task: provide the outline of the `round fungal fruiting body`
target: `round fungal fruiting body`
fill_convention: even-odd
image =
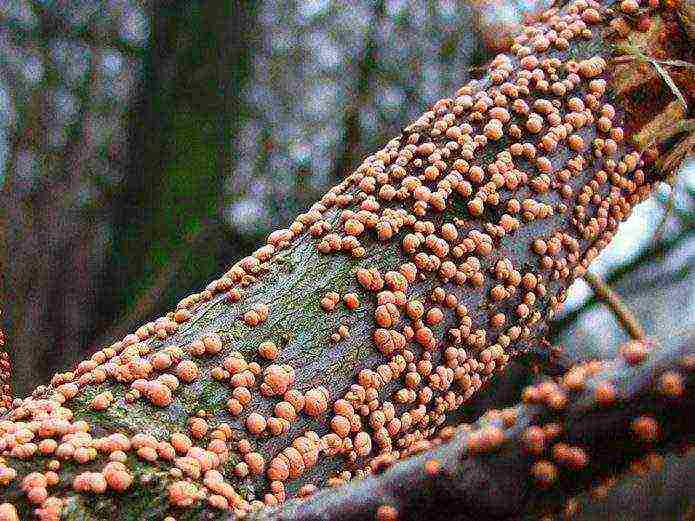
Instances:
[[[658,388],[662,395],[674,399],[678,398],[683,395],[684,388],[683,377],[678,373],[674,371],[668,371],[659,377],[658,384]]]
[[[612,383],[606,381],[602,382],[599,382],[595,389],[595,397],[598,404],[602,406],[610,406],[615,402],[616,398],[616,393],[615,388]]]
[[[429,309],[426,315],[425,320],[429,325],[433,326],[439,324],[443,320],[444,316],[440,308],[434,307]]]
[[[494,141],[498,140],[502,138],[504,134],[502,122],[496,119],[492,119],[484,126],[484,133],[487,138]]]
[[[629,365],[639,365],[645,360],[648,354],[648,349],[644,342],[640,341],[631,341],[620,347],[620,353]]]
[[[620,4],[620,10],[624,13],[630,15],[634,15],[638,13],[639,9],[639,3],[635,0],[622,0]]]
[[[371,452],[372,448],[372,441],[370,436],[366,432],[362,431],[355,434],[354,444],[355,450],[360,457],[365,457]]]
[[[192,315],[190,311],[186,309],[178,309],[174,314],[174,320],[178,323],[182,323],[190,319]]]
[[[425,473],[430,476],[435,476],[440,472],[441,468],[441,462],[436,459],[429,459],[425,464]]]
[[[204,437],[207,433],[209,428],[208,423],[202,418],[197,417],[189,420],[189,426],[191,433],[194,438],[200,439]]]
[[[122,492],[128,489],[131,485],[133,481],[133,477],[128,471],[124,464],[117,462],[109,462],[103,470],[104,477],[109,487],[118,492]]]
[[[289,477],[289,467],[286,461],[281,458],[277,457],[272,459],[267,470],[267,476],[269,480],[276,481],[286,481]]]
[[[0,506],[0,521],[19,521],[19,517],[17,511],[15,507],[12,503],[2,503]]]
[[[205,347],[205,352],[210,355],[214,355],[220,353],[223,347],[223,344],[220,336],[216,333],[209,333],[203,336],[202,341]]]
[[[266,419],[261,415],[254,412],[247,417],[246,424],[247,429],[254,435],[258,435],[266,429],[267,423]]]
[[[199,370],[197,364],[191,360],[184,360],[177,365],[176,370],[176,374],[178,378],[182,381],[186,383],[190,383],[194,381],[198,378],[199,374]]]
[[[652,443],[658,440],[659,433],[659,426],[657,421],[653,417],[647,416],[641,416],[632,420],[631,428],[639,440],[646,443]]]
[[[550,486],[557,478],[558,473],[557,468],[554,464],[546,460],[542,460],[535,463],[531,468],[531,473],[538,483],[542,486]]]
[[[351,425],[349,419],[341,415],[337,415],[332,418],[331,423],[331,428],[336,434],[342,438],[346,438],[350,432]]]
[[[105,410],[110,406],[114,399],[113,395],[110,391],[106,391],[101,393],[94,397],[92,401],[91,406],[94,410],[101,411]]]
[[[279,350],[277,346],[273,341],[267,341],[260,344],[258,350],[260,355],[264,358],[268,360],[275,360],[279,354]]]
[[[307,391],[304,398],[305,398],[304,412],[309,415],[315,417],[325,413],[328,407],[327,394],[323,388],[314,388]]]
[[[197,501],[199,494],[198,488],[193,483],[185,481],[177,481],[169,486],[169,500],[174,506],[181,507],[188,507],[192,505]]]
[[[292,404],[286,401],[280,401],[275,406],[275,413],[277,417],[284,419],[291,422],[295,420],[297,416],[296,410]]]
[[[346,307],[350,310],[355,310],[359,307],[360,303],[359,296],[355,293],[346,293],[343,298]]]
[[[398,521],[398,510],[394,507],[390,505],[382,505],[377,509],[376,516],[376,521]]]
[[[165,407],[171,404],[173,399],[171,391],[167,386],[162,383],[157,381],[154,381],[149,383],[146,389],[146,395],[150,402],[159,407]]]
[[[245,462],[248,466],[249,471],[253,474],[260,475],[264,472],[265,468],[265,460],[259,453],[255,452],[250,452],[246,454],[245,453],[244,458]]]
[[[178,454],[184,454],[188,452],[192,445],[192,441],[186,434],[180,433],[175,433],[171,435],[170,440],[171,445],[172,445]]]

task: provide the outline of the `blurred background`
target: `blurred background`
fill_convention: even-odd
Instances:
[[[271,229],[282,227],[434,101],[451,93],[501,45],[506,30],[549,2],[467,2],[451,0],[379,0],[347,3],[335,0],[280,1],[202,0],[0,0],[0,231],[3,323],[14,362],[16,394],[21,395],[93,351],[173,308],[177,301],[253,250]],[[625,299],[650,333],[667,343],[693,329],[695,295],[692,270],[695,259],[695,164],[689,163],[671,186],[665,184],[638,209],[594,267]],[[554,328],[554,338],[579,357],[609,353],[625,336],[603,304],[597,303],[588,287],[579,280]]]

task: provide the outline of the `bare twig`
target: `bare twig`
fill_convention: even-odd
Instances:
[[[672,177],[675,172],[686,156],[692,155],[695,150],[695,119],[688,120],[675,123],[673,133],[669,132],[670,135],[675,135],[680,133],[687,132],[688,134],[675,145],[672,150],[658,161],[656,166],[662,170],[667,176]]]
[[[680,60],[663,60],[651,58],[650,60],[656,63],[663,65],[679,67],[695,68],[695,64],[690,63],[686,61]],[[615,63],[627,63],[639,59],[635,56],[629,55],[622,55],[611,59]]]
[[[655,59],[645,54],[635,45],[628,43],[623,46],[628,55],[617,57],[623,60],[630,57],[633,60],[649,63],[654,67],[656,71],[679,101],[687,113],[688,105],[686,100],[680,90],[671,77],[667,70],[663,68],[662,64],[683,67],[694,67],[695,65],[689,63],[682,60],[672,60],[664,61]]]
[[[675,187],[673,183],[668,183],[671,189],[667,200],[664,206],[664,212],[656,228],[652,238],[652,242],[657,243],[663,239],[663,235],[669,218],[673,212],[675,201]]]
[[[684,138],[663,158],[659,159],[657,166],[664,172],[666,181],[669,185],[671,189],[668,199],[666,203],[664,213],[654,233],[653,242],[659,242],[663,237],[667,221],[674,209],[675,199],[675,186],[677,179],[677,175],[676,170],[686,156],[692,154],[695,149],[695,120],[687,120],[683,126],[687,130],[691,131],[689,135]]]
[[[587,270],[583,277],[593,290],[598,299],[605,302],[623,327],[632,339],[637,340],[642,340],[647,336],[639,321],[634,315],[616,292],[612,290],[608,284],[599,276]]]

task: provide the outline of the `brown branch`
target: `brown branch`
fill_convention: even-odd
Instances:
[[[643,457],[632,462],[624,472],[601,480],[586,491],[568,500],[562,512],[563,518],[584,519],[678,519],[684,521],[694,519],[686,515],[688,511],[695,515],[695,480],[691,477],[695,464],[695,449],[691,446],[681,450],[664,455],[654,452],[649,452]]]
[[[607,304],[609,308],[632,339],[638,340],[642,340],[646,338],[646,334],[638,319],[634,315],[618,294],[598,275],[592,272],[588,271],[583,275],[584,279],[593,290],[597,298]]]
[[[510,519],[525,513],[537,516],[564,511],[573,496],[592,487],[602,478],[618,475],[648,452],[671,450],[692,439],[695,429],[683,416],[695,403],[695,338],[689,338],[683,345],[668,349],[644,350],[644,345],[626,344],[621,357],[609,361],[576,365],[556,383],[552,381],[529,387],[523,393],[524,401],[515,407],[498,411],[490,411],[475,424],[461,426],[453,436],[451,428],[444,429],[438,439],[420,445],[414,452],[423,452],[398,463],[386,459],[373,463],[375,475],[343,486],[318,492],[306,499],[290,501],[278,509],[264,510],[251,518],[255,520],[278,521],[393,519],[400,521],[427,519],[440,520]]]
[[[666,111],[673,94],[656,78],[648,103],[635,97],[628,81],[607,65],[614,38],[609,22],[581,1],[563,11],[550,11],[536,28],[521,35],[509,55],[495,58],[483,79],[472,81],[431,108],[289,226],[270,235],[266,244],[168,313],[100,351],[15,405],[0,424],[0,438],[6,445],[0,465],[4,508],[26,517],[37,507],[58,509],[69,517],[126,517],[196,519],[243,515],[306,493],[311,484],[333,484],[375,472],[388,460],[396,460],[436,444],[439,429],[514,359],[540,341],[573,280],[581,276],[660,176],[653,168],[656,150],[636,150],[632,138],[649,124],[651,132],[683,113]],[[618,441],[633,452],[624,428],[629,414],[648,412],[662,419],[664,431],[682,432],[681,399],[665,407],[661,398],[630,400],[648,375],[617,364],[609,380],[576,394],[547,383],[528,394],[513,423],[507,410],[459,441],[453,456],[425,466],[427,477],[455,467],[457,456],[510,440],[509,457],[471,459],[453,499],[472,502],[470,511],[503,515],[507,496],[510,505],[542,502],[547,495],[534,496],[529,471],[541,479],[552,477],[557,467],[532,461],[520,452],[519,437],[530,422],[563,421],[566,444],[584,449],[591,458],[579,473],[559,473],[558,486],[572,485],[618,463]],[[416,481],[406,490],[389,490],[389,499],[429,505],[436,496],[426,481]],[[60,481],[44,486],[36,471],[58,467]],[[364,505],[378,509],[376,494],[340,511],[350,516]],[[678,373],[665,381],[671,394],[690,382]],[[621,406],[595,410],[592,395],[605,405],[613,389]],[[683,46],[663,50],[668,57],[678,58]],[[659,46],[665,43],[656,30],[646,35]],[[581,446],[584,432],[598,434]],[[566,450],[552,447],[564,462]],[[560,19],[568,30],[554,31]],[[676,16],[667,10],[654,16]]]

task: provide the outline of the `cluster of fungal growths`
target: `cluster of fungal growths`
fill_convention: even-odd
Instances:
[[[11,406],[12,399],[11,384],[11,361],[6,346],[5,334],[0,323],[0,410],[5,411]],[[2,311],[0,308],[0,319],[2,316]]]
[[[384,462],[398,460],[427,447],[447,421],[447,414],[458,409],[515,356],[537,344],[546,324],[564,300],[566,289],[610,241],[621,220],[650,193],[652,152],[641,153],[627,146],[621,111],[609,102],[609,42],[632,31],[628,17],[656,9],[627,0],[610,9],[591,1],[577,0],[562,10],[550,10],[516,37],[509,53],[496,56],[483,79],[470,81],[450,98],[441,100],[285,229],[271,233],[265,246],[240,261],[203,291],[183,299],[174,312],[147,324],[39,388],[30,397],[15,400],[0,424],[0,484],[4,487],[0,521],[10,521],[32,513],[44,521],[79,512],[91,519],[111,516],[127,503],[137,518],[172,519],[237,516],[315,493],[316,484],[336,485],[369,475]],[[554,470],[539,464],[534,470],[541,478]],[[568,459],[580,454],[568,446]]]
[[[430,519],[569,519],[579,512],[586,498],[576,498],[577,491],[587,490],[595,498],[605,497],[621,472],[643,474],[662,465],[664,449],[691,458],[693,428],[685,417],[695,401],[695,339],[690,338],[680,345],[664,348],[640,341],[632,341],[622,346],[617,358],[576,364],[556,380],[541,381],[524,389],[521,402],[514,407],[488,410],[476,423],[444,428],[412,457],[405,461],[381,460],[370,477],[337,490],[323,490],[306,502],[290,501],[280,507],[261,512],[255,519],[264,521],[329,519],[348,521],[375,518],[380,521]],[[681,483],[682,493],[687,495],[691,485]],[[448,506],[444,512],[437,505]]]

